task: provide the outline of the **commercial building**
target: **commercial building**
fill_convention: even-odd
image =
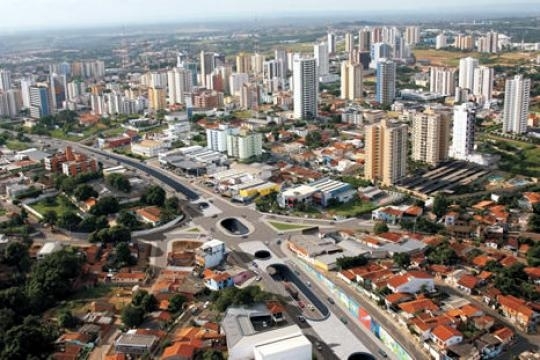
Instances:
[[[147,157],[153,157],[158,155],[162,151],[166,150],[166,146],[160,141],[156,140],[143,140],[137,143],[131,143],[131,152],[136,155]]]
[[[249,307],[228,307],[221,325],[227,339],[228,359],[233,360],[244,360],[248,359],[265,360],[291,359],[300,360],[312,360],[312,344],[302,333],[301,329],[296,324],[275,326],[277,316],[264,304],[256,304]]]
[[[439,94],[445,96],[453,96],[455,92],[456,84],[456,70],[447,68],[439,67],[430,67],[430,92]]]
[[[449,130],[449,118],[440,114],[431,114],[421,113],[415,115],[412,122],[412,158],[413,160],[435,165],[440,162],[447,160],[448,156],[449,142],[450,133]]]
[[[517,75],[512,79],[506,80],[503,119],[503,131],[519,134],[527,133],[527,122],[530,100],[531,79],[524,79],[522,75]]]
[[[214,71],[215,65],[214,53],[208,53],[204,51],[201,51],[200,56],[200,70],[201,68],[200,77],[200,82],[203,87],[210,88],[209,75]]]
[[[384,185],[392,185],[405,176],[407,171],[408,135],[408,128],[406,124],[400,124],[387,120],[383,120],[379,123],[366,126],[366,141],[365,150],[366,154],[365,167],[365,178],[374,181],[379,181]]]
[[[343,61],[341,67],[341,98],[349,100],[354,100],[363,97],[362,80],[362,64],[354,64],[349,61]]]
[[[323,178],[305,185],[301,185],[281,191],[277,197],[278,204],[282,207],[294,207],[300,204],[317,204],[326,207],[333,201],[340,203],[345,203],[352,200],[357,195],[355,190],[350,184],[337,181],[327,178]]]
[[[388,59],[384,59],[377,62],[376,71],[376,101],[381,104],[386,105],[392,104],[394,100],[396,91],[396,66],[394,61]]]
[[[475,109],[473,103],[465,103],[454,107],[454,113],[452,139],[452,144],[450,152],[450,156],[456,159],[465,160],[473,153],[475,137]]]
[[[30,100],[30,116],[33,118],[38,118],[52,114],[51,102],[49,96],[49,92],[47,87],[43,86],[32,86],[29,88]]]
[[[317,71],[316,58],[296,58],[293,63],[293,87],[294,109],[294,117],[297,119],[314,119],[317,115],[317,103],[319,88],[319,83]]]
[[[114,348],[116,352],[141,356],[146,353],[150,353],[155,347],[159,340],[158,336],[152,335],[138,334],[133,332],[129,332],[121,334],[115,342]]]

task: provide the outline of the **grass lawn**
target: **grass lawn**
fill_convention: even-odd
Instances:
[[[16,140],[10,140],[6,141],[6,146],[11,150],[19,151],[28,149],[30,147],[31,143],[27,143]]]
[[[507,139],[490,135],[485,136],[494,140],[498,143],[505,143],[514,147],[516,151],[499,152],[502,158],[499,167],[502,170],[517,174],[521,174],[526,176],[539,177],[540,175],[540,147],[536,145],[517,140]]]
[[[114,136],[118,136],[124,133],[125,129],[122,127],[115,127],[117,128],[112,128],[102,131],[103,135],[110,137]]]
[[[201,232],[199,231],[201,230],[197,227],[192,227],[194,228],[190,228],[186,230],[186,232],[197,233]]]
[[[355,217],[362,214],[370,212],[377,207],[369,202],[365,202],[358,199],[347,203],[341,204],[331,207],[327,208],[327,212],[330,214],[334,214],[343,217]]]
[[[113,288],[109,286],[103,285],[97,285],[97,286],[89,288],[84,289],[75,293],[69,300],[87,300],[103,298],[108,297],[112,292]]]
[[[286,223],[274,221],[268,221],[269,224],[277,230],[281,231],[294,230],[304,229],[310,227],[302,224]]]
[[[236,111],[232,114],[236,117],[240,119],[248,119],[254,116],[252,114],[252,111],[247,110],[244,110],[242,111]]]
[[[81,137],[69,135],[66,133],[61,129],[55,129],[50,132],[50,135],[51,137],[63,140],[73,141],[77,141],[81,140]]]
[[[49,210],[52,210],[56,212],[57,216],[60,216],[65,213],[69,211],[76,210],[76,208],[65,196],[61,195],[53,198],[54,201],[50,203],[45,199],[31,205],[31,207],[37,211],[42,215]]]

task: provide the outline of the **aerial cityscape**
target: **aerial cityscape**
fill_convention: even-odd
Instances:
[[[5,15],[0,27],[0,360],[117,360],[140,359],[189,360],[361,360],[365,359],[440,360],[540,359],[540,8],[537,1],[413,2],[382,0],[378,2],[305,0],[265,2],[202,0],[192,4],[169,0],[141,1],[1,0],[0,11]]]

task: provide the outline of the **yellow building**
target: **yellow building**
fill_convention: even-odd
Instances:
[[[153,110],[162,110],[166,108],[167,104],[166,97],[166,93],[165,89],[157,87],[150,87],[148,91],[149,91],[149,107]]]

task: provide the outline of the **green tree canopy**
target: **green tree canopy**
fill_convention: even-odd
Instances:
[[[169,299],[169,303],[168,310],[172,313],[178,313],[182,311],[184,303],[186,302],[186,298],[183,295],[179,294],[175,294]]]
[[[94,206],[90,209],[90,213],[97,216],[103,215],[107,215],[116,213],[119,209],[119,204],[117,199],[111,196],[107,196],[99,199]]]
[[[89,199],[90,198],[97,198],[98,196],[98,192],[91,186],[87,184],[79,184],[75,189],[73,193],[73,194],[78,201],[84,201]]]
[[[406,269],[407,268],[409,267],[411,263],[411,259],[409,254],[407,253],[394,253],[393,258],[394,263],[402,268]]]
[[[135,306],[131,304],[127,304],[122,311],[121,316],[122,321],[127,328],[132,328],[137,327],[142,324],[144,320],[145,312],[141,307]]]
[[[385,222],[381,221],[378,221],[374,224],[373,229],[373,230],[375,234],[379,234],[384,233],[389,231],[389,227],[388,226]]]
[[[351,268],[365,265],[368,263],[368,259],[363,255],[359,255],[357,256],[349,257],[343,256],[345,257],[341,257],[336,260],[336,264],[339,269],[345,270]]]
[[[442,195],[437,195],[434,199],[432,210],[439,218],[446,214],[448,210],[448,207],[450,204],[449,200],[444,196]]]
[[[131,191],[131,184],[126,176],[122,174],[116,173],[114,173],[107,176],[106,179],[107,184],[108,184],[118,190],[123,192],[128,193]]]
[[[166,192],[160,186],[154,185],[155,186],[150,186],[144,193],[141,197],[141,202],[145,204],[150,205],[163,206],[164,203],[166,198]]]
[[[140,226],[141,225],[139,221],[136,216],[132,213],[128,211],[124,210],[121,210],[116,220],[117,223],[127,228],[134,229]]]

